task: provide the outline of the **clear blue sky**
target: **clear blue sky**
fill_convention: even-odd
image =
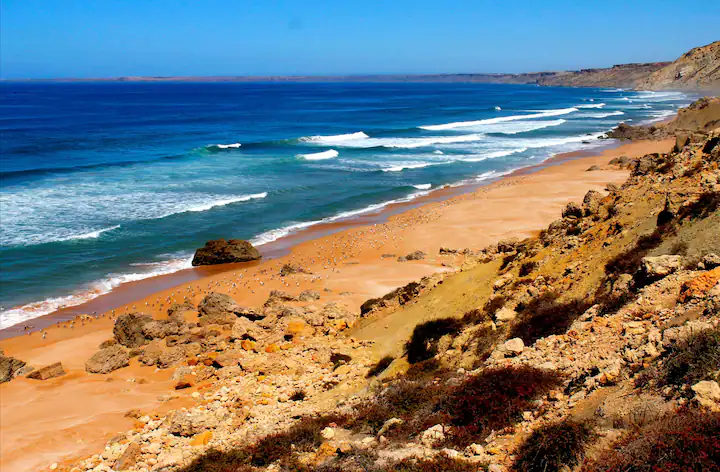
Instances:
[[[102,77],[144,75],[246,75],[487,72],[519,72],[607,66],[617,63],[673,60],[688,49],[720,39],[720,0],[535,1],[429,0],[57,0],[1,0],[0,23],[0,78],[50,77]]]

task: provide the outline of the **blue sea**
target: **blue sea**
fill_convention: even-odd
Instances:
[[[391,202],[408,201],[442,186],[487,181],[519,168],[537,164],[558,153],[598,146],[598,137],[622,121],[636,123],[664,119],[693,98],[676,92],[639,92],[616,89],[547,88],[519,85],[392,83],[18,83],[0,82],[0,290],[0,326],[6,327],[103,294],[124,283],[188,268],[193,250],[212,238],[244,238],[260,245],[323,221],[338,221],[363,213],[376,212]]]

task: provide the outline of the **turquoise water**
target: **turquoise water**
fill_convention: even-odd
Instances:
[[[492,179],[518,168],[538,163],[555,154],[599,145],[597,137],[622,121],[641,122],[665,118],[692,98],[681,94],[599,89],[544,88],[532,86],[468,84],[118,83],[0,83],[0,223],[1,326],[5,327],[105,293],[122,283],[187,268],[193,251],[211,238],[246,238],[260,245],[321,221],[339,221],[361,213],[377,211],[390,202],[410,200],[441,186]]]

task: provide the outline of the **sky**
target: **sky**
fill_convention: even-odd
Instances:
[[[4,0],[0,1],[0,79],[145,76],[396,74],[439,73],[525,72],[611,66],[619,63],[673,60],[691,48],[720,40],[720,1],[714,0],[537,1],[435,0]]]

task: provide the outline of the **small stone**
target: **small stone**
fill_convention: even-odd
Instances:
[[[523,340],[520,338],[514,338],[505,342],[504,345],[509,352],[517,354],[522,353],[525,347]]]
[[[396,426],[398,426],[404,424],[404,420],[403,420],[399,418],[392,418],[385,421],[385,422],[379,430],[377,435],[378,437],[384,435],[387,431]]]
[[[514,320],[517,316],[517,312],[512,309],[507,307],[503,307],[495,313],[495,317],[496,321],[503,322]]]
[[[445,440],[444,426],[442,424],[438,424],[428,429],[421,434],[421,443],[426,446],[431,447],[435,444],[441,442]]]
[[[695,400],[701,405],[714,410],[720,410],[720,385],[715,381],[701,381],[690,387],[695,393]]]
[[[129,469],[135,465],[140,454],[140,447],[137,443],[133,442],[127,446],[122,454],[115,463],[114,468],[115,470],[122,471]]]
[[[324,439],[329,440],[333,439],[335,436],[335,431],[334,429],[330,427],[325,427],[327,428],[322,429],[320,434]]]
[[[211,440],[213,435],[211,431],[204,431],[194,436],[190,442],[190,446],[202,446],[207,445],[210,440]]]

